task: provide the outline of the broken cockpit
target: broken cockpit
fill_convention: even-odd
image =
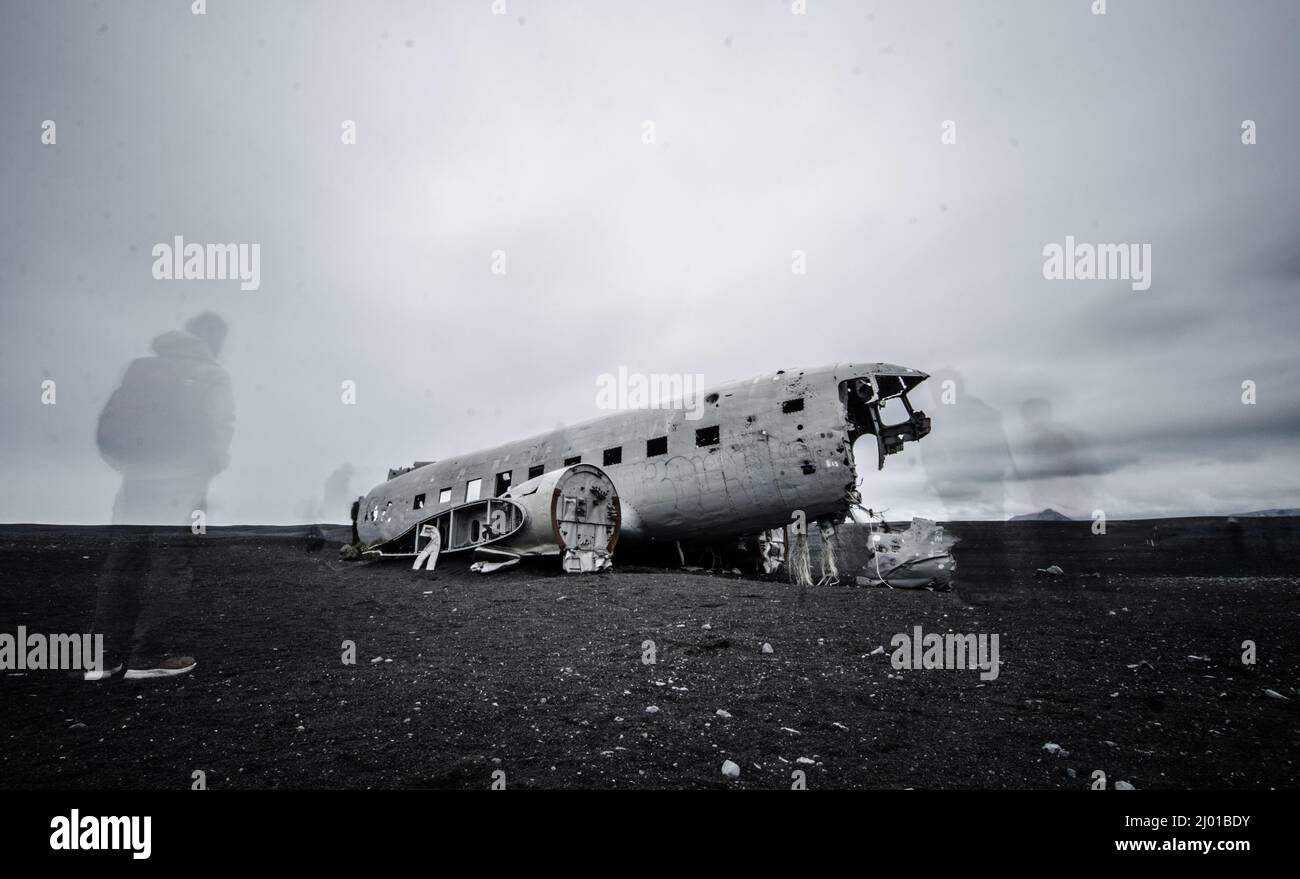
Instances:
[[[901,450],[906,442],[916,441],[926,436],[931,430],[931,419],[922,411],[914,408],[906,395],[929,376],[924,373],[902,367],[890,367],[884,370],[873,371],[864,376],[844,380],[839,385],[840,398],[846,409],[851,442],[866,434],[876,435],[879,455],[878,470],[883,468],[885,457]]]

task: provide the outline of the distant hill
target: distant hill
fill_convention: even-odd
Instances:
[[[1067,522],[1074,521],[1072,518],[1050,508],[1038,512],[1019,515],[1011,517],[1008,521],[1015,522]]]
[[[1287,517],[1300,516],[1300,508],[1286,508],[1282,509],[1273,509],[1235,514],[1239,517]]]

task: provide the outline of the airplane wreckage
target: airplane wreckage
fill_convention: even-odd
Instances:
[[[890,454],[930,433],[930,419],[910,403],[907,394],[929,376],[921,371],[884,363],[840,363],[822,368],[774,373],[699,391],[703,405],[618,411],[583,423],[446,460],[391,470],[388,479],[359,500],[355,522],[361,556],[372,558],[415,558],[414,567],[433,566],[441,555],[468,554],[474,571],[488,572],[533,557],[557,557],[566,573],[609,569],[615,548],[673,548],[685,567],[686,547],[736,547],[769,575],[784,565],[794,582],[810,582],[806,523],[817,523],[822,539],[822,582],[838,578],[831,543],[837,526],[851,517],[864,523],[854,460],[854,441],[869,434],[876,438],[878,469]],[[928,522],[882,544],[872,579],[892,586],[891,570],[902,586],[929,582],[935,566],[951,573],[950,539]]]

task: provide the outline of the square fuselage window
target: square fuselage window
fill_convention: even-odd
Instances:
[[[451,501],[452,493],[452,488],[448,487],[440,489],[438,500],[439,504],[447,503]]]
[[[545,464],[537,464],[530,467],[528,471],[528,479],[530,480],[542,475],[545,471]]]
[[[480,499],[481,494],[482,481],[481,477],[467,481],[466,491],[466,503]]]
[[[605,449],[603,453],[603,465],[608,466],[620,464],[622,458],[621,451],[621,447],[614,447],[616,448]]]
[[[782,402],[782,413],[787,414],[798,412],[804,409],[804,398],[796,398]]]
[[[668,444],[666,436],[652,438],[647,440],[646,449],[646,457],[652,457],[666,455],[668,448]]]
[[[564,462],[564,467],[572,466],[581,463],[581,456],[576,456],[574,457],[566,458]]]
[[[426,495],[422,493],[415,496],[413,506],[413,510],[421,510],[425,505]]]
[[[705,447],[720,444],[720,427],[714,426],[697,429],[696,434],[696,443],[698,447]]]

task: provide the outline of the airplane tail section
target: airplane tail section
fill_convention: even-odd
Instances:
[[[472,552],[474,571],[487,572],[515,564],[526,556],[558,556],[565,572],[599,571],[610,567],[621,524],[620,501],[613,482],[604,470],[592,464],[578,464],[556,469],[512,488],[500,497],[475,500],[452,507],[413,524],[399,536],[366,550],[364,555],[382,557],[419,557],[436,541],[438,555]]]

